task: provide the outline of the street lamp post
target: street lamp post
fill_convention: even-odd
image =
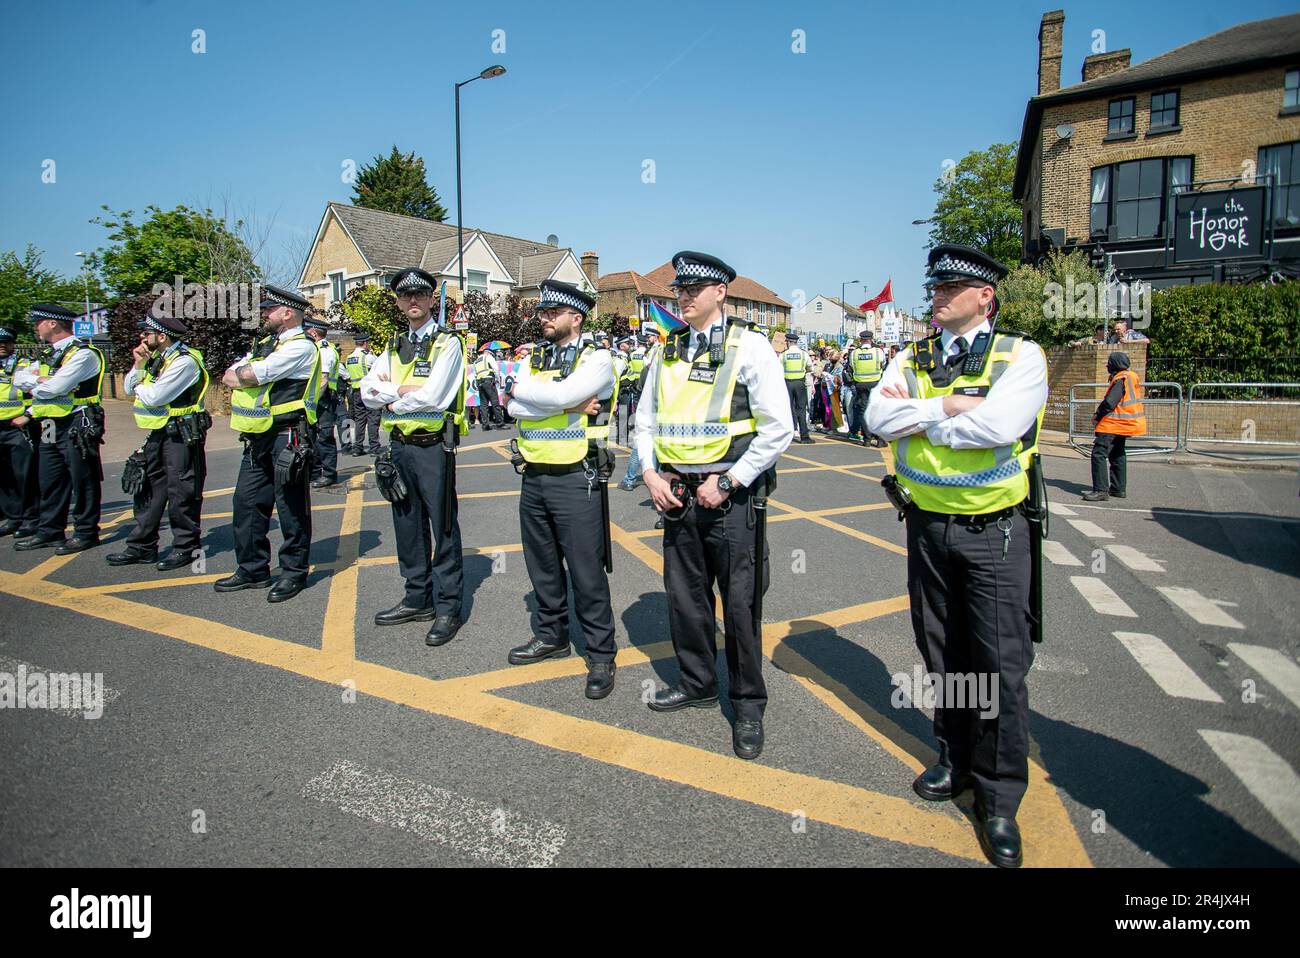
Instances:
[[[506,67],[499,65],[495,65],[485,69],[477,76],[455,84],[455,132],[456,170],[458,263],[458,283],[463,302],[465,297],[465,273],[463,261],[463,220],[461,170],[460,100],[460,88],[475,80],[494,78],[506,73]]]
[[[844,344],[845,328],[845,317],[846,313],[845,302],[845,290],[847,285],[851,285],[860,284],[860,281],[855,280],[853,281],[842,282],[841,287],[841,295],[840,299],[841,313],[840,340],[840,345],[842,348]]]

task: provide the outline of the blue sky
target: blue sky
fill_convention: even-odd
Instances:
[[[1052,4],[787,2],[593,3],[221,2],[213,0],[53,0],[7,6],[0,58],[5,118],[0,143],[0,251],[36,244],[49,266],[73,274],[80,265],[73,251],[101,246],[105,230],[88,222],[104,203],[115,209],[230,202],[273,227],[268,247],[278,257],[317,228],[325,202],[352,196],[340,175],[344,160],[365,163],[394,144],[424,156],[433,182],[454,222],[453,84],[498,61],[510,72],[461,90],[466,224],[539,240],[555,232],[563,245],[600,253],[602,271],[651,270],[683,247],[709,251],[791,300],[795,290],[839,296],[840,281],[862,280],[847,296],[859,303],[892,277],[900,306],[920,304],[927,227],[909,225],[933,212],[933,183],[946,160],[1018,136],[1026,101],[1036,90],[1038,19]],[[1107,49],[1132,48],[1134,63],[1241,21],[1292,13],[1292,4],[1261,0],[1157,2],[1067,4],[1063,78],[1075,83],[1096,29],[1106,30]],[[46,158],[56,160],[57,182],[41,183]],[[207,53],[191,52],[195,29],[205,30]],[[791,51],[795,29],[806,31],[806,53]],[[643,161],[655,161],[655,183],[642,183]],[[505,30],[505,53],[492,52],[494,30]]]

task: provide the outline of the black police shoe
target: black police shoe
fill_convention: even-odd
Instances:
[[[311,480],[311,488],[321,488],[335,485],[337,480],[332,480],[322,477]]]
[[[670,687],[656,693],[647,704],[650,709],[659,712],[671,712],[687,707],[709,708],[718,707],[718,698],[716,694],[709,696],[692,696],[676,687]]]
[[[269,588],[273,582],[269,575],[260,579],[251,579],[245,576],[240,571],[232,575],[214,582],[214,591],[221,593],[231,592],[246,589],[258,589]]]
[[[451,641],[464,623],[459,617],[444,613],[438,615],[434,618],[432,626],[426,636],[425,641],[426,645],[432,647],[439,647]]]
[[[92,537],[87,537],[75,536],[62,544],[56,551],[56,555],[68,555],[78,553],[94,547],[100,544],[100,540],[97,535]]]
[[[654,525],[654,529],[660,530],[665,528],[665,518],[661,515],[656,521]]]
[[[591,662],[585,686],[585,694],[587,698],[595,700],[602,699],[613,690],[616,667],[614,663]]]
[[[1023,862],[1022,845],[1020,833],[1014,818],[1002,817],[990,817],[979,820],[978,835],[981,847],[992,863],[1001,868],[1019,868]]]
[[[435,617],[435,610],[432,606],[420,608],[408,606],[403,602],[391,608],[377,613],[374,618],[375,625],[380,626],[394,625],[412,621],[429,621]]]
[[[34,525],[30,526],[23,526],[19,528],[15,534],[15,538],[19,539],[31,537],[37,535],[39,530],[37,526]]]
[[[524,645],[511,649],[508,655],[508,661],[512,664],[527,664],[550,658],[567,657],[571,652],[571,648],[567,640],[557,644],[549,643],[540,638],[535,638]]]
[[[966,773],[955,773],[945,765],[934,765],[916,778],[912,784],[913,790],[921,797],[929,801],[947,801],[967,790],[973,784],[970,775]]]
[[[1126,492],[1119,492],[1112,490],[1107,494],[1112,498],[1125,499],[1126,497]]]
[[[192,560],[191,553],[185,550],[181,550],[173,549],[171,553],[164,559],[157,562],[155,568],[159,571],[172,571],[191,564]]]
[[[761,753],[764,741],[764,732],[761,720],[736,720],[733,729],[733,750],[738,757],[748,760],[756,759]]]
[[[0,525],[0,537],[12,535],[18,532],[21,527],[20,520],[7,520]]]
[[[1091,502],[1106,501],[1110,498],[1107,492],[1101,492],[1089,491],[1081,495],[1081,500]]]
[[[18,539],[15,543],[15,551],[27,551],[58,546],[61,547],[67,542],[62,535],[48,535],[34,534],[27,538]]]
[[[129,547],[124,552],[110,554],[105,557],[107,563],[112,566],[124,566],[134,564],[157,563],[157,550],[143,551],[136,551]]]
[[[275,603],[285,601],[295,596],[305,588],[305,577],[291,576],[282,575],[271,588],[268,594],[268,602]]]
[[[349,454],[354,457],[361,457],[365,455],[364,450],[360,447],[356,447],[351,449]]]

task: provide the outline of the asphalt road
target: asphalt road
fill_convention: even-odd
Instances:
[[[616,552],[612,584],[620,650],[616,691],[600,703],[584,699],[581,657],[511,668],[505,652],[529,637],[530,589],[518,543],[518,481],[499,449],[510,433],[473,433],[459,455],[469,622],[452,644],[433,650],[422,644],[426,624],[375,629],[371,617],[400,598],[389,508],[374,489],[368,459],[341,458],[349,483],[314,494],[311,586],[291,602],[270,606],[261,590],[217,596],[209,583],[235,568],[229,511],[239,452],[223,448],[210,456],[204,566],[174,575],[143,567],[109,568],[102,559],[130,527],[115,465],[105,469],[107,544],[75,557],[16,552],[0,539],[0,673],[101,673],[106,697],[100,718],[42,708],[0,708],[0,865],[901,865],[986,867],[969,821],[969,801],[939,806],[916,799],[908,784],[934,756],[927,712],[896,704],[890,677],[918,665],[907,610],[903,532],[876,482],[886,469],[882,453],[829,440],[792,448],[783,461],[769,525],[773,581],[765,602],[767,748],[757,763],[732,756],[728,708],[656,715],[643,706],[645,690],[676,680],[667,630],[659,537],[645,491],[610,490]],[[1048,633],[1031,674],[1032,783],[1020,816],[1028,865],[1294,865],[1300,857],[1300,625],[1300,506],[1295,473],[1134,462],[1129,499],[1095,506],[1079,502],[1087,462],[1059,448],[1045,459],[1056,510],[1046,574]]]

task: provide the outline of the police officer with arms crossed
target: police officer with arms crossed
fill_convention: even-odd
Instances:
[[[884,480],[906,517],[909,593],[914,634],[926,667],[944,690],[956,688],[945,676],[963,677],[966,688],[988,688],[988,676],[999,683],[995,717],[982,718],[990,703],[937,701],[933,716],[940,761],[917,778],[912,787],[924,799],[943,802],[974,786],[980,843],[991,860],[1000,867],[1018,867],[1023,857],[1015,816],[1027,786],[1029,730],[1026,676],[1034,657],[1030,625],[1031,535],[1039,532],[1026,518],[1036,440],[1048,392],[1045,356],[1038,345],[1020,335],[994,329],[989,319],[996,319],[995,284],[1007,271],[999,262],[974,248],[944,243],[930,251],[927,283],[933,290],[933,316],[943,331],[899,353],[870,397],[868,430],[892,442],[897,476]]]
[[[307,315],[303,321],[303,328],[307,336],[315,342],[320,352],[322,389],[316,416],[316,442],[311,487],[320,488],[336,484],[338,480],[337,471],[338,446],[335,433],[342,365],[337,348],[327,340],[327,324],[316,315]]]
[[[350,392],[348,406],[353,425],[352,442],[350,451],[353,456],[365,456],[367,449],[373,456],[380,452],[379,439],[380,410],[370,410],[361,399],[360,383],[373,366],[377,356],[369,349],[370,335],[362,331],[354,335],[356,346],[344,363],[344,368],[349,384]],[[369,445],[365,443],[369,431]]]
[[[886,361],[884,352],[874,344],[872,331],[864,329],[859,334],[860,343],[849,352],[845,365],[853,384],[853,398],[849,430],[850,438],[858,438],[865,444],[869,441],[875,446],[877,437],[868,435],[866,424],[866,413],[872,389],[879,383]]]
[[[361,399],[373,410],[382,410],[382,427],[391,435],[388,450],[376,463],[377,478],[394,475],[398,481],[380,486],[391,503],[400,572],[406,582],[403,601],[374,617],[378,626],[433,620],[425,641],[428,646],[440,646],[450,641],[462,625],[463,561],[455,486],[455,435],[464,414],[464,342],[456,333],[438,330],[438,318],[431,315],[437,281],[428,273],[412,266],[394,274],[390,284],[410,328],[392,338],[361,383]]]
[[[39,441],[39,435],[34,435],[27,399],[13,381],[14,374],[32,364],[30,359],[19,357],[14,350],[16,335],[10,330],[0,326],[0,520],[0,537],[14,535],[21,538],[35,534],[38,524],[40,495],[38,482],[35,443]]]
[[[546,342],[539,345],[510,392],[509,412],[519,423],[518,451],[523,463],[520,516],[524,557],[538,603],[536,638],[508,653],[512,665],[569,655],[566,565],[573,585],[577,616],[583,630],[589,669],[585,692],[589,699],[604,699],[614,686],[616,644],[607,572],[608,479],[614,465],[606,446],[616,387],[613,359],[607,346],[599,347],[581,334],[581,328],[596,300],[571,284],[548,280],[542,283],[536,310]]]
[[[755,759],[764,746],[762,718],[767,699],[762,673],[761,623],[755,620],[756,557],[765,591],[768,580],[766,547],[755,557],[760,522],[754,511],[754,496],[764,498],[774,485],[775,463],[793,439],[789,394],[784,389],[781,365],[766,338],[740,322],[728,322],[724,312],[727,288],[737,272],[714,256],[685,250],[673,257],[681,314],[689,325],[671,336],[650,366],[637,414],[636,441],[644,467],[643,479],[657,509],[668,515],[664,536],[664,578],[669,608],[670,632],[681,673],[680,685],[658,692],[648,704],[655,712],[718,705],[713,585],[718,587],[723,608],[730,697],[734,708],[733,749],[740,758]]]
[[[144,445],[128,461],[123,471],[124,491],[133,491],[135,524],[123,552],[106,555],[106,561],[113,566],[154,563],[159,571],[172,571],[188,564],[199,554],[201,537],[200,522],[203,487],[206,473],[205,442],[209,418],[202,405],[210,381],[200,352],[181,342],[189,332],[182,320],[153,312],[140,322],[141,341],[132,352],[133,364],[124,381],[126,394],[134,398],[133,412],[137,425],[148,432]],[[159,525],[166,510],[173,535],[173,550],[167,558],[158,562]]]
[[[304,588],[308,572],[312,530],[308,481],[312,448],[309,426],[314,423],[322,385],[320,351],[302,330],[303,314],[310,304],[297,294],[268,285],[264,286],[261,307],[265,336],[256,342],[253,350],[226,370],[221,381],[232,389],[230,426],[240,432],[245,447],[234,495],[235,550],[239,565],[236,573],[213,584],[217,592],[270,587],[268,602],[280,602],[293,597]],[[280,578],[271,586],[269,524],[273,506],[284,540],[279,553]]]
[[[30,412],[38,445],[38,478],[41,500],[37,532],[14,543],[17,552],[56,546],[60,556],[82,551],[98,544],[103,478],[99,447],[103,435],[102,384],[106,361],[98,348],[71,335],[75,313],[57,305],[35,304],[31,311],[36,335],[48,345],[38,362],[14,373],[13,384],[31,395]],[[74,537],[65,541],[64,532],[70,509],[73,513]]]

